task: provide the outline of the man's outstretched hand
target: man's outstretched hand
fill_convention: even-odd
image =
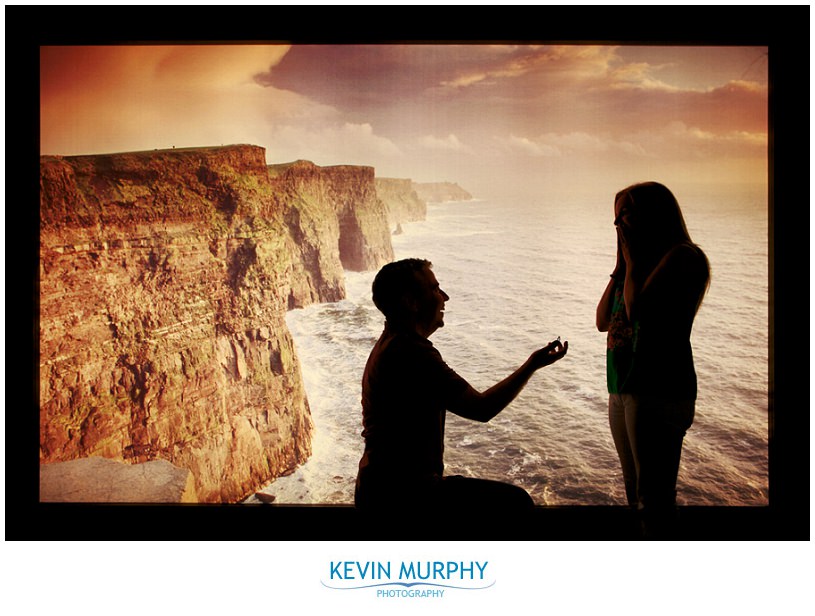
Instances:
[[[568,348],[568,341],[561,342],[559,336],[558,339],[549,343],[548,345],[534,352],[530,358],[537,369],[547,366],[559,360],[566,355]]]

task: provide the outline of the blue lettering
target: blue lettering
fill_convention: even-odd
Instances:
[[[366,579],[366,574],[369,568],[371,563],[367,562],[365,564],[365,568],[361,567],[359,562],[355,562],[357,569],[360,573],[360,576],[362,580]]]
[[[409,567],[406,567],[406,563],[402,561],[400,569],[399,579],[412,579],[416,576],[414,568],[414,563],[409,563]]]
[[[420,561],[406,562],[402,561],[400,565],[398,579],[417,579],[421,580],[434,579],[448,580],[457,579],[476,579],[476,574],[482,581],[485,577],[488,561],[481,562],[477,561]],[[385,578],[390,579],[390,563],[372,562],[363,567],[357,563],[359,572],[364,580],[367,575],[377,579]]]
[[[346,579],[350,580],[357,579],[390,579],[391,566],[391,562],[369,561],[330,561],[330,579]],[[409,571],[406,573],[413,573]]]
[[[482,566],[482,564],[476,561],[476,565],[479,569],[480,575],[480,579],[484,580],[484,572],[489,561],[485,561]]]
[[[342,577],[339,571],[340,562],[335,563],[333,562],[334,561],[330,562],[330,579],[334,579],[335,575],[340,578]]]

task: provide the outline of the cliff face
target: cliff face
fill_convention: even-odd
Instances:
[[[286,217],[292,225],[303,231],[297,237],[298,244],[307,247],[314,245],[321,247],[331,246],[330,262],[340,264],[341,270],[362,271],[377,269],[394,258],[389,234],[386,207],[377,194],[373,168],[360,166],[339,166],[319,167],[308,161],[297,161],[293,163],[269,166],[269,170],[274,185],[291,189],[297,195]],[[304,248],[305,260],[310,262],[315,251]],[[321,258],[329,259],[326,252]]]
[[[344,276],[339,250],[339,224],[320,167],[306,161],[300,161],[285,165],[270,166],[268,170],[274,194],[284,195],[281,213],[293,240],[293,252],[298,258],[292,260],[294,273],[291,292],[287,300],[287,307],[291,309],[302,307],[311,303],[337,301],[345,297]]]
[[[447,182],[438,182],[434,183],[414,183],[413,187],[419,197],[427,202],[463,201],[472,200],[472,195],[455,183]]]
[[[414,187],[414,183],[410,179],[376,178],[376,189],[380,199],[385,203],[388,215],[388,221],[391,228],[404,222],[422,221],[426,219],[427,211],[427,203],[419,197]]]
[[[306,460],[310,454],[312,423],[293,343],[284,319],[287,308],[319,301],[333,301],[344,296],[341,262],[343,228],[348,244],[360,247],[359,267],[378,267],[392,252],[382,204],[369,198],[374,189],[371,169],[350,167],[337,179],[365,200],[358,215],[349,212],[357,203],[349,198],[333,219],[322,215],[336,204],[335,188],[320,173],[315,181],[270,179],[262,149],[251,145],[106,155],[41,159],[40,336],[40,457],[42,463],[95,456],[136,463],[162,459],[193,472],[197,497],[204,502],[236,501]],[[371,218],[354,226],[360,235],[350,239],[352,225],[342,223],[345,217],[357,220]],[[375,221],[381,219],[386,236],[376,232]]]

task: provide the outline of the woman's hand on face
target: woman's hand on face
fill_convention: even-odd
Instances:
[[[616,278],[625,277],[626,265],[625,255],[623,249],[623,239],[619,227],[615,227],[617,239],[617,248],[616,263],[612,276]]]
[[[622,257],[624,265],[630,269],[632,264],[631,237],[631,231],[630,227],[623,225],[617,225],[618,244],[619,252]]]

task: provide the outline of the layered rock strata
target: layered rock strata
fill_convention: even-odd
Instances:
[[[344,298],[343,269],[374,269],[393,257],[384,206],[376,197],[371,167],[320,168],[308,163],[292,165],[287,173],[269,173],[263,149],[250,145],[73,157],[41,157],[40,312],[40,461],[46,463],[95,456],[133,463],[164,459],[192,473],[200,502],[234,502],[305,461],[310,454],[312,422],[292,339],[284,320],[287,308]]]

